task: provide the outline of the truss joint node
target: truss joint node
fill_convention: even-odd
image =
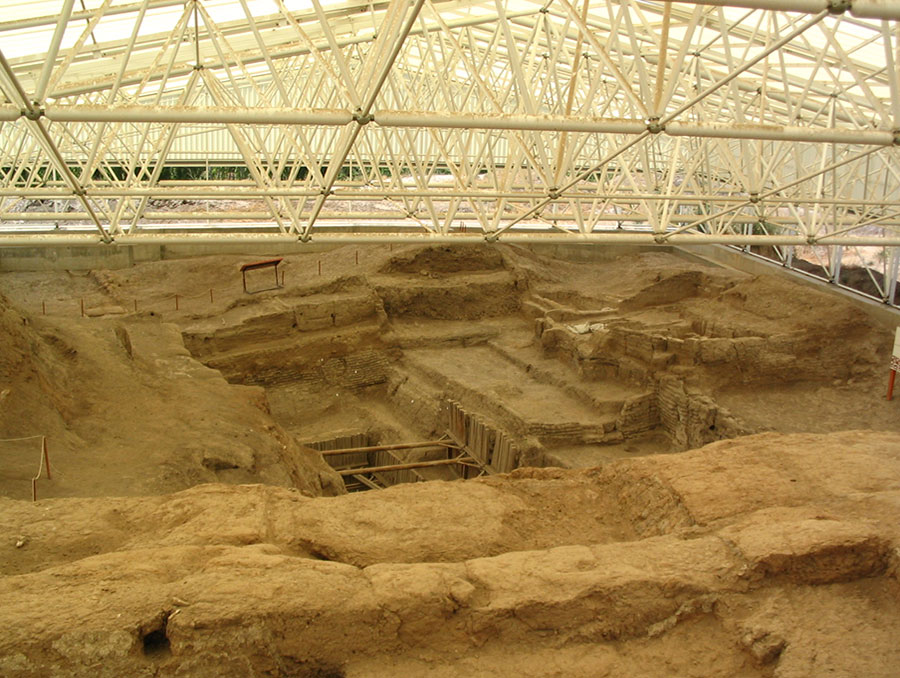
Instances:
[[[827,7],[828,12],[833,15],[839,15],[844,13],[851,9],[852,4],[852,0],[829,0]]]
[[[812,246],[817,244],[817,238],[813,235],[808,235],[806,241],[808,245]]]
[[[756,204],[760,202],[760,199],[759,194],[754,192],[749,194],[749,200],[752,204]]]
[[[374,120],[374,115],[370,113],[364,115],[360,112],[353,113],[353,120],[361,126],[367,125]]]
[[[37,121],[45,115],[44,109],[37,105],[33,108],[28,108],[21,111],[21,115],[27,119],[33,121]]]
[[[666,234],[660,233],[656,233],[653,237],[654,241],[658,244],[665,244],[667,240],[667,238]]]
[[[900,129],[896,129],[892,131],[893,138],[893,142],[892,142],[894,146],[900,146]]]
[[[549,12],[549,7],[547,6],[543,6],[539,9],[539,13],[544,14],[548,14]]]
[[[557,200],[561,195],[559,189],[554,187],[548,190],[548,197],[552,200]]]
[[[319,193],[321,196],[328,197],[332,195],[336,192],[332,189],[322,188]]]
[[[199,64],[194,64],[192,68],[195,71],[201,71],[205,68],[204,67],[203,65],[198,63]]]
[[[665,130],[665,126],[661,124],[659,117],[652,117],[646,120],[647,130],[652,134],[659,134]]]
[[[499,241],[499,235],[495,233],[486,233],[484,236],[484,240],[488,243],[492,244]]]
[[[303,233],[298,238],[299,242],[304,243],[309,243],[312,239],[310,234],[308,233]]]

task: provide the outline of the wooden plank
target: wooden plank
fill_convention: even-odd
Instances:
[[[351,476],[356,474],[369,473],[377,473],[381,472],[405,470],[416,468],[422,468],[434,466],[447,465],[455,464],[459,463],[459,458],[419,462],[369,467],[367,468],[356,468],[339,470],[337,473],[342,476]]]
[[[442,441],[426,441],[410,443],[404,443],[365,447],[346,448],[336,449],[332,448],[327,450],[321,451],[324,456],[343,454],[376,452],[392,450],[414,449],[426,447],[436,447],[440,446],[447,447],[454,447],[456,446],[448,441]]]

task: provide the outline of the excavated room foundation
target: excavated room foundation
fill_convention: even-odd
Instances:
[[[37,432],[48,436],[53,476],[38,480],[38,502],[26,495],[34,470],[27,465],[3,465],[0,555],[0,674],[7,676],[338,676],[614,676],[793,678],[819,675],[893,677],[898,663],[897,503],[900,421],[882,389],[894,328],[847,301],[783,279],[699,264],[659,252],[625,253],[585,262],[500,245],[461,249],[385,246],[356,253],[354,247],[285,258],[283,286],[245,295],[238,272],[250,257],[206,257],[81,274],[4,275],[0,309],[1,423],[11,438]],[[37,461],[35,446],[3,452],[5,460]]]

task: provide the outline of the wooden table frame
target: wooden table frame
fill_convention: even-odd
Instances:
[[[242,265],[240,268],[242,275],[243,289],[244,293],[248,293],[246,282],[246,272],[271,266],[275,269],[275,278],[276,288],[279,284],[277,267],[279,263],[283,262],[283,258],[277,258],[275,259],[265,260]]]

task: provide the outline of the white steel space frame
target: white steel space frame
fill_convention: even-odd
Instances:
[[[900,0],[694,0],[682,2],[567,0],[406,0],[327,2],[320,0],[85,0],[26,4],[5,2],[0,27],[0,245],[208,242],[451,242],[474,241],[769,245],[784,259],[795,246],[828,246],[830,274],[847,248],[879,247],[886,280],[896,280],[900,239]]]

